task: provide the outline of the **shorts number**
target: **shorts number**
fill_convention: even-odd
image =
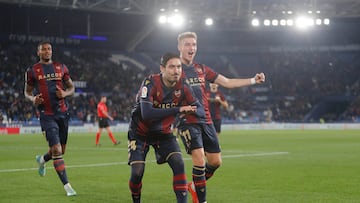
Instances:
[[[131,140],[128,144],[128,149],[131,150],[135,151],[136,149],[136,140]]]

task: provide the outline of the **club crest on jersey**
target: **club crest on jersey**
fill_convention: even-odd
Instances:
[[[201,74],[203,72],[201,68],[196,68],[196,71]]]
[[[60,66],[58,65],[54,67],[58,70],[60,70]]]
[[[181,90],[176,90],[175,89],[174,94],[176,97],[180,97],[181,95]]]
[[[144,85],[148,85],[150,82],[149,78],[148,80],[147,78],[144,82]]]
[[[141,98],[146,98],[147,97],[147,93],[148,91],[147,87],[142,87],[141,94]]]
[[[160,92],[157,92],[157,96],[159,97],[160,96]]]

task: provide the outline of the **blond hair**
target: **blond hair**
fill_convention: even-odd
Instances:
[[[186,38],[195,38],[193,39],[197,40],[197,34],[194,32],[184,32],[179,34],[177,39],[179,44],[180,44],[181,41]]]

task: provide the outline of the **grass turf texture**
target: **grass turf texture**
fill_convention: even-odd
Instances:
[[[305,203],[351,203],[360,202],[360,178],[359,174],[360,166],[360,130],[279,130],[252,130],[250,131],[224,131],[220,136],[223,159],[223,165],[207,183],[207,200],[211,203],[233,202],[240,203],[276,203],[280,202]],[[40,177],[37,173],[36,154],[42,154],[47,150],[45,138],[41,135],[0,135],[0,202],[32,202],[36,203],[49,202],[119,202],[124,203],[132,201],[128,187],[130,168],[127,164],[127,147],[125,133],[115,133],[123,143],[114,147],[104,132],[101,138],[102,147],[95,147],[95,134],[86,133],[82,134],[72,133],[69,138],[66,154],[64,155],[68,176],[71,183],[79,195],[74,197],[66,197],[61,183],[52,167],[51,161],[47,163],[47,173],[45,177]],[[143,182],[142,199],[144,203],[164,203],[175,202],[175,196],[172,190],[172,172],[167,164],[157,165],[154,161],[153,149],[149,151]],[[191,163],[189,155],[184,154],[188,181],[191,177]]]

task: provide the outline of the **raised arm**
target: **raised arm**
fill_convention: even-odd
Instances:
[[[265,82],[265,74],[263,73],[258,73],[252,78],[247,78],[243,79],[239,78],[228,78],[219,73],[218,77],[217,77],[214,82],[222,86],[227,88],[231,88],[242,87],[256,84],[260,84],[264,82]]]

